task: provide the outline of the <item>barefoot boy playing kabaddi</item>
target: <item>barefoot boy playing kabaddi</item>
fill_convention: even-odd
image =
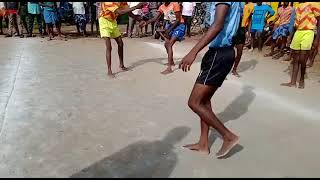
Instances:
[[[180,5],[176,2],[164,2],[159,8],[156,16],[153,18],[145,22],[140,24],[140,28],[150,23],[152,23],[156,21],[160,18],[162,14],[164,14],[164,18],[166,21],[165,30],[163,35],[163,31],[158,33],[165,39],[165,46],[168,56],[168,67],[162,72],[161,73],[165,75],[173,72],[172,67],[173,66],[175,65],[173,59],[173,50],[172,48],[174,44],[175,44],[177,40],[180,41],[184,38],[185,32],[186,27],[184,23],[184,19],[182,18]]]
[[[211,14],[210,21],[211,26],[205,35],[199,41],[188,54],[184,57],[179,66],[184,72],[189,71],[192,64],[195,60],[198,53],[210,43],[209,48],[202,60],[201,70],[191,93],[188,103],[189,107],[200,117],[201,127],[201,133],[199,143],[183,146],[191,150],[202,152],[208,154],[210,153],[208,143],[208,138],[209,126],[213,127],[222,135],[223,141],[223,145],[216,155],[218,158],[226,155],[239,141],[239,137],[226,128],[222,122],[218,119],[212,110],[211,103],[211,99],[215,92],[223,83],[227,75],[231,71],[235,58],[235,54],[232,40],[238,29],[240,22],[241,2],[212,2],[212,6],[210,10]]]
[[[101,38],[105,38],[106,50],[106,58],[108,69],[108,76],[112,78],[114,78],[115,77],[112,71],[111,66],[111,54],[112,48],[111,43],[111,39],[115,39],[118,45],[118,52],[120,64],[120,68],[125,71],[128,69],[124,66],[123,57],[123,43],[120,31],[116,20],[119,15],[123,15],[127,13],[130,17],[134,18],[139,21],[140,21],[140,19],[132,14],[132,11],[136,9],[142,8],[142,7],[144,3],[140,3],[136,6],[129,8],[126,2],[102,2],[101,4],[101,8],[99,21],[99,25]]]

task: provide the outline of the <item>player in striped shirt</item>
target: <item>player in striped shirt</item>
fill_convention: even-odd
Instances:
[[[306,62],[308,58],[311,49],[318,47],[319,42],[320,38],[320,8],[319,3],[309,2],[303,2],[298,5],[296,10],[295,25],[296,32],[295,33],[292,41],[290,47],[293,51],[293,70],[290,82],[281,84],[281,85],[291,87],[296,87],[297,78],[299,70],[300,65],[301,74],[299,84],[299,88],[303,89],[305,86],[304,78],[306,70]],[[317,34],[314,40],[314,30],[317,30]]]

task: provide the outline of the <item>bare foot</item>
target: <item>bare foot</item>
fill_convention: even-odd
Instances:
[[[312,63],[308,63],[306,66],[308,68],[310,68],[314,65]]]
[[[237,72],[236,70],[232,70],[232,75],[233,75],[239,78],[241,77]]]
[[[291,83],[282,83],[281,86],[295,87],[296,87],[296,84],[289,82]]]
[[[174,72],[173,71],[171,68],[167,68],[167,69],[161,72],[161,74],[166,75]]]
[[[195,143],[197,144],[192,144],[184,145],[183,147],[193,151],[197,151],[205,154],[208,155],[210,154],[210,150],[208,146],[206,145],[201,146],[199,143]]]
[[[265,54],[264,57],[268,57],[273,56],[273,53],[270,52],[270,53]]]
[[[221,148],[218,152],[219,153],[216,153],[217,158],[220,158],[227,155],[233,147],[239,143],[239,137],[237,136],[235,136],[231,139],[233,140],[228,140],[224,139],[223,144]]]
[[[300,89],[304,89],[305,85],[304,81],[300,81],[299,84],[298,88]]]
[[[248,52],[253,52],[253,48],[249,48],[251,49],[248,49]]]
[[[108,72],[108,74],[109,78],[114,79],[115,77],[115,76],[112,72]]]
[[[129,69],[128,68],[124,66],[120,66],[120,69],[123,71],[129,71]]]

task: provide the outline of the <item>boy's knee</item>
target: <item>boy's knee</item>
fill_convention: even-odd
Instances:
[[[195,99],[191,97],[190,99],[189,97],[188,104],[189,108],[193,110],[193,111],[197,111],[198,106],[199,108],[200,103]]]

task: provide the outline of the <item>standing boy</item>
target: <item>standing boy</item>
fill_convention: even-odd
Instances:
[[[299,84],[299,88],[303,89],[305,85],[304,80],[306,69],[306,62],[308,58],[311,49],[317,47],[319,43],[320,37],[320,7],[318,3],[310,2],[301,2],[296,9],[295,26],[296,31],[292,40],[290,47],[293,51],[293,70],[290,82],[281,84],[281,85],[291,87],[296,87],[296,83],[299,70],[299,65],[301,73]],[[317,30],[317,35],[314,41],[314,30]]]
[[[32,37],[33,35],[33,31],[34,19],[36,19],[38,26],[40,35],[42,36],[43,34],[42,28],[41,15],[41,8],[38,2],[28,2],[28,9],[29,23],[28,27],[29,31],[29,35],[28,33],[27,37]]]
[[[77,29],[78,35],[87,36],[86,29],[87,20],[85,8],[85,2],[71,2],[73,9],[74,16],[75,20],[76,27]]]
[[[191,37],[191,26],[193,17],[196,4],[196,2],[183,2],[182,5],[182,15],[184,19],[186,26],[187,36],[190,37]]]
[[[123,70],[127,70],[128,69],[124,66],[123,57],[123,43],[120,31],[116,20],[119,15],[123,15],[127,13],[131,17],[135,18],[136,20],[140,20],[139,18],[132,14],[133,10],[142,8],[142,7],[144,3],[140,3],[133,7],[129,8],[126,2],[102,2],[101,5],[101,9],[100,14],[99,23],[101,38],[105,38],[106,50],[106,58],[108,69],[108,76],[112,78],[114,78],[115,77],[112,71],[111,66],[111,54],[112,48],[111,43],[111,39],[115,39],[118,45],[118,52],[120,64],[120,68]]]
[[[206,34],[199,41],[188,54],[184,57],[179,66],[184,72],[189,71],[191,66],[199,52],[210,43],[209,49],[202,60],[201,71],[192,90],[188,103],[189,107],[201,118],[201,133],[199,143],[183,146],[189,149],[209,154],[208,138],[209,126],[213,127],[222,135],[223,141],[223,145],[216,155],[218,157],[224,156],[239,142],[239,137],[226,128],[222,122],[218,119],[212,110],[211,103],[211,98],[216,91],[223,83],[227,75],[230,71],[235,60],[235,52],[234,52],[232,39],[236,32],[240,23],[240,15],[241,7],[240,2],[211,2],[212,4],[210,11],[211,13],[210,23],[211,25]]]
[[[258,48],[261,53],[262,50],[263,43],[262,40],[262,33],[264,29],[265,23],[269,18],[273,16],[275,12],[274,11],[269,5],[263,4],[261,3],[263,2],[257,2],[257,4],[254,8],[253,14],[252,16],[251,35],[251,47],[250,51],[253,51],[254,47],[254,42],[255,36],[258,40]]]
[[[18,2],[5,2],[5,6],[6,12],[9,18],[8,33],[6,36],[7,37],[12,37],[13,35],[13,28],[15,28],[17,34],[16,35],[16,36],[20,36],[22,38],[24,37],[23,32],[23,27],[18,10],[20,9],[20,3]]]

